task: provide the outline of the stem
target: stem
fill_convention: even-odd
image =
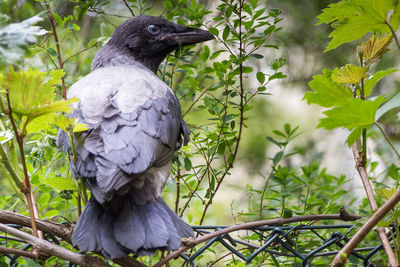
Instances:
[[[218,182],[215,188],[214,192],[212,192],[208,201],[205,206],[203,213],[200,220],[200,226],[203,222],[208,209],[212,202],[213,198],[219,189],[224,179],[232,167],[237,155],[241,138],[243,128],[244,120],[244,106],[245,108],[244,99],[243,66],[242,61],[239,65],[240,74],[239,75],[240,97],[240,105],[239,112],[240,110],[239,126],[239,130],[234,151],[232,155],[232,160],[229,164],[221,178]],[[239,13],[239,58],[243,57],[243,44],[241,26],[242,28],[242,12],[243,4],[242,0],[240,0]]]
[[[331,264],[332,267],[343,266],[346,261],[348,256],[354,249],[365,237],[372,229],[376,225],[382,220],[385,215],[400,201],[400,189],[384,204],[374,213],[371,217],[360,229],[351,239],[341,250],[336,256]],[[393,254],[393,259],[389,258],[389,262],[390,266],[399,266]]]
[[[19,178],[16,173],[10,162],[4,149],[2,145],[0,145],[0,157],[2,164],[2,165],[8,172],[16,185],[21,192],[22,192],[25,190],[25,186],[24,185]]]
[[[61,50],[59,41],[56,29],[56,22],[54,18],[53,14],[51,11],[49,3],[45,0],[44,2],[47,9],[48,18],[49,18],[52,28],[52,34],[54,37],[54,39],[56,44],[58,63],[59,61],[59,69],[64,69],[63,62],[61,54]],[[61,79],[62,83],[62,95],[65,100],[66,98],[66,90],[65,79],[64,75]]]
[[[399,160],[400,158],[400,154],[397,150],[394,145],[391,141],[390,138],[389,138],[380,124],[376,122],[374,122],[374,125],[380,130],[383,135],[385,139],[392,149],[398,158]]]
[[[175,213],[178,213],[179,206],[180,192],[180,181],[181,177],[180,170],[177,171],[176,182],[177,190],[176,194],[175,207]]]
[[[374,211],[378,209],[378,206],[374,194],[372,187],[369,180],[365,165],[362,160],[359,156],[359,150],[355,142],[352,147],[354,159],[355,161],[357,170],[360,176],[370,204],[371,210]],[[385,228],[379,227],[376,231],[381,241],[391,267],[392,266],[396,266],[398,265],[389,241],[384,229]],[[344,255],[340,254],[340,257],[344,257]]]
[[[28,207],[31,220],[33,234],[38,237],[37,225],[36,227],[35,217],[36,219],[35,213],[36,213],[33,206],[34,204],[33,194],[26,165],[23,143],[23,135],[19,132],[14,120],[12,113],[12,110],[10,102],[9,94],[9,90],[7,87],[6,92],[6,96],[8,108],[7,114],[10,120],[15,136],[17,143],[18,143],[21,161],[23,167],[24,181],[24,187],[22,192],[25,196],[27,200]]]
[[[132,15],[133,18],[135,15],[132,9],[129,5],[126,0],[123,0],[124,5],[127,7]]]
[[[392,34],[399,49],[400,49],[400,42],[396,34],[396,33],[391,25],[389,21],[385,21],[385,22],[388,26]]]

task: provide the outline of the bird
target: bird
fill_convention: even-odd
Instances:
[[[66,132],[59,130],[57,140],[58,147],[69,156],[71,174],[76,178],[81,178],[91,192],[91,196],[72,232],[72,244],[82,252],[96,251],[109,259],[123,258],[131,255],[140,256],[152,254],[157,250],[177,250],[181,245],[182,239],[194,237],[193,229],[170,209],[161,196],[167,179],[171,174],[172,159],[175,151],[188,144],[190,131],[182,117],[180,103],[173,92],[156,74],[159,66],[168,54],[180,47],[210,40],[215,37],[206,30],[181,25],[158,17],[142,15],[130,18],[117,27],[109,40],[98,52],[92,62],[90,73],[72,85],[67,92],[67,99],[76,98],[80,100],[72,104],[73,110],[67,115],[86,124],[88,129],[82,132],[74,133],[72,145]]]

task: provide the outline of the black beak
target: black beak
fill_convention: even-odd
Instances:
[[[199,43],[214,39],[214,36],[207,31],[195,28],[187,28],[188,31],[168,34],[161,39],[173,39],[173,40],[181,45],[187,45]]]

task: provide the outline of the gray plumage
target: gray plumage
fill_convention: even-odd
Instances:
[[[212,35],[205,31],[182,26],[159,18],[147,16],[139,16],[128,20],[117,28],[109,42],[98,52],[92,64],[92,72],[70,87],[67,98],[77,97],[80,101],[74,104],[74,110],[70,115],[89,125],[89,131],[75,134],[74,141],[77,155],[75,163],[70,159],[71,172],[77,178],[83,178],[92,195],[73,232],[72,243],[82,251],[96,251],[111,259],[124,257],[132,252],[138,255],[146,255],[153,252],[157,249],[172,250],[179,248],[182,238],[194,236],[191,227],[184,222],[166,205],[161,196],[166,180],[170,174],[172,155],[183,144],[187,144],[190,130],[182,118],[179,102],[169,87],[161,81],[154,73],[166,55],[181,45],[192,44],[212,39]],[[59,148],[64,147],[65,153],[71,153],[70,145],[66,134],[60,130],[57,142]]]

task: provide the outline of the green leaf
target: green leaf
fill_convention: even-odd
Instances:
[[[367,128],[375,122],[375,114],[380,104],[385,101],[385,96],[380,96],[373,101],[369,100],[365,101],[360,99],[351,99],[345,104],[323,112],[327,117],[320,120],[318,127],[328,129],[332,129],[342,127],[349,129],[358,128]]]
[[[327,69],[323,69],[323,75],[317,75],[313,76],[313,80],[309,83],[309,87],[315,92],[307,92],[302,100],[307,100],[307,104],[315,104],[319,105],[323,107],[330,107],[344,103],[353,98],[353,96],[350,90],[339,84],[331,80],[332,71]]]
[[[76,185],[74,181],[72,179],[63,177],[52,177],[54,178],[49,178],[41,179],[40,182],[49,186],[55,189],[60,191],[63,190],[76,189]]]
[[[270,81],[276,79],[281,79],[286,78],[286,74],[285,76],[282,72],[277,72],[272,75],[268,77],[270,78],[268,80]]]
[[[192,164],[191,160],[187,157],[185,157],[184,160],[184,166],[187,171],[190,171],[192,168]]]
[[[352,130],[350,134],[346,140],[346,143],[349,147],[353,145],[356,141],[356,140],[360,139],[362,132],[363,128],[354,128],[356,129]]]
[[[253,54],[249,54],[251,55],[249,56],[257,59],[260,59],[264,57],[263,55],[255,53],[251,53]]]
[[[219,34],[219,33],[218,29],[214,28],[210,28],[209,31],[210,33],[216,36],[220,35]]]
[[[339,69],[337,69],[333,72],[331,77],[334,82],[339,83],[345,83],[358,84],[363,77],[365,77],[366,74],[368,70],[368,68],[356,66],[352,64],[347,64],[347,65]]]
[[[61,18],[59,14],[55,13],[52,13],[54,18],[56,21],[58,25],[63,26],[64,26],[64,22],[62,18]]]
[[[375,120],[376,121],[377,121],[387,112],[393,109],[398,108],[400,107],[400,93],[397,94],[391,98],[378,109],[376,113]]]
[[[251,73],[253,70],[253,68],[248,66],[243,66],[242,68],[242,72],[245,73]]]
[[[373,88],[376,84],[378,81],[391,74],[392,73],[397,71],[396,69],[390,68],[390,69],[379,71],[377,72],[367,80],[365,81],[364,86],[364,95],[367,96],[371,94]]]
[[[324,9],[321,15],[317,16],[319,20],[318,24],[325,23],[332,23],[331,26],[336,29],[329,35],[332,39],[325,50],[325,52],[335,48],[343,44],[360,38],[369,32],[389,33],[390,30],[386,23],[387,16],[390,10],[394,10],[391,20],[392,27],[396,30],[398,27],[399,14],[397,1],[389,0],[343,0],[339,2],[329,5],[328,8]]]
[[[271,66],[273,70],[277,71],[279,68],[283,67],[286,63],[286,59],[284,58],[279,58],[275,60],[274,61]]]
[[[172,1],[164,1],[164,3],[163,3],[165,8],[168,10],[173,10],[173,6],[171,2]]]
[[[224,41],[229,37],[230,32],[230,28],[227,26],[226,26],[223,31],[222,37]]]
[[[396,165],[394,164],[393,164],[389,167],[388,174],[388,175],[392,178],[397,181],[400,178],[399,171]]]
[[[261,83],[259,84],[263,84],[265,81],[265,74],[261,72],[257,72],[256,76],[257,80]]]

